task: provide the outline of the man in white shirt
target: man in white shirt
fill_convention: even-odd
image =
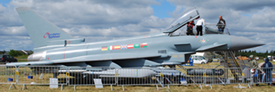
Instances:
[[[197,36],[199,35],[202,36],[202,31],[203,27],[201,26],[205,25],[205,21],[202,17],[201,19],[198,18],[200,18],[200,16],[196,19],[199,19],[199,20],[198,20],[196,24]]]

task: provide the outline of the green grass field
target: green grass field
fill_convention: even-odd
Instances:
[[[21,55],[23,56],[13,57],[15,58],[19,61],[17,62],[24,62],[29,61],[27,59],[28,55]]]

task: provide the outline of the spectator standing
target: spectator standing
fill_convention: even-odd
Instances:
[[[267,57],[265,60],[265,62],[263,66],[263,71],[264,71],[266,75],[265,80],[265,81],[269,86],[272,82],[272,73],[273,67],[272,63],[269,62],[269,58]]]
[[[203,25],[205,25],[205,20],[202,18],[198,20],[196,24],[197,36],[200,36],[198,35],[202,36],[202,33]],[[199,17],[197,19],[201,17],[199,15]]]

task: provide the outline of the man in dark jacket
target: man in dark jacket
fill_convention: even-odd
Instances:
[[[194,24],[195,26],[194,21],[190,21],[192,22],[188,22],[187,29],[187,33],[185,34],[190,35],[194,35],[193,30],[193,28]]]
[[[269,86],[272,82],[272,73],[273,67],[272,63],[269,62],[269,58],[267,58],[266,57],[265,62],[263,66],[263,69],[266,74],[265,81]]]
[[[219,32],[223,33],[225,28],[226,24],[225,20],[221,17],[223,16],[219,16],[219,22],[217,23],[218,29]]]

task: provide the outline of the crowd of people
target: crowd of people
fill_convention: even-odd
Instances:
[[[258,69],[256,70],[257,72],[254,72],[254,74],[252,74],[253,78],[258,78],[261,76],[259,76],[260,74],[259,73],[263,74],[262,75],[262,80],[259,81],[264,82],[268,84],[268,85],[272,84],[272,78],[273,64],[269,61],[272,61],[272,58],[269,57],[265,58],[264,59],[265,62],[264,62],[257,64],[256,60],[252,57],[254,56],[252,55],[248,58],[250,58],[249,60],[251,64],[252,68],[253,67]],[[252,80],[255,82],[257,82],[256,79]],[[259,70],[258,72],[257,70]],[[257,83],[256,85],[258,85]]]

